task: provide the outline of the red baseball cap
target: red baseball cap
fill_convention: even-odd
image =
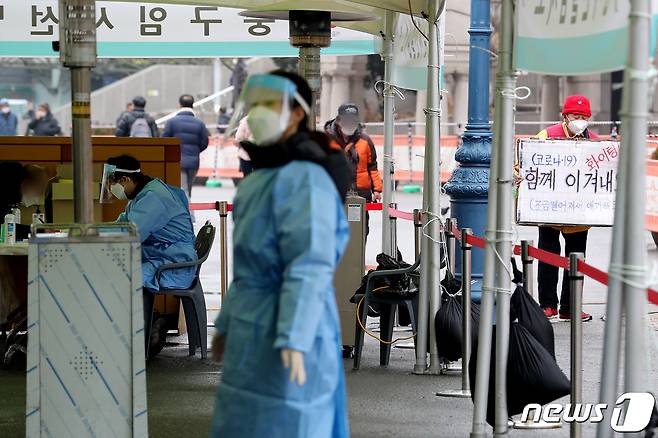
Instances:
[[[562,115],[572,114],[577,115],[582,115],[589,118],[592,114],[591,111],[590,102],[585,96],[579,95],[572,95],[566,97],[564,102],[562,111]]]

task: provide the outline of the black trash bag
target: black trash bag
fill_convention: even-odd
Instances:
[[[446,276],[441,283],[444,289],[442,296],[441,306],[434,319],[437,348],[439,357],[452,361],[456,361],[462,357],[462,349],[463,329],[462,325],[463,309],[461,291],[461,282],[454,277],[450,271],[447,271]],[[471,302],[471,343],[477,338],[479,327],[480,308],[478,304]]]
[[[439,357],[452,361],[456,361],[462,357],[462,351],[463,329],[462,324],[463,314],[462,295],[454,295],[444,292],[442,296],[442,302],[441,307],[437,313],[435,319],[436,340]],[[478,304],[471,302],[471,344],[476,341],[479,328],[480,309]]]
[[[554,331],[552,325],[537,302],[530,296],[522,284],[522,273],[517,269],[515,260],[512,258],[512,262],[514,273],[514,280],[518,284],[511,298],[510,309],[510,315],[511,321],[517,320],[524,327],[543,345],[553,358],[555,358],[555,348]]]
[[[559,367],[555,360],[537,339],[524,327],[515,322],[510,324],[510,336],[507,375],[507,397],[508,415],[513,416],[522,413],[525,406],[531,403],[543,405],[570,394],[570,382]],[[487,410],[487,422],[493,426],[495,421],[495,349],[496,327],[494,324],[492,342],[489,386]],[[478,340],[475,340],[469,366],[469,377],[471,388],[475,388],[475,382],[477,363]],[[472,400],[476,391],[472,391]]]

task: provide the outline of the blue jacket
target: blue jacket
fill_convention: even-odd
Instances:
[[[329,174],[317,164],[303,161],[294,161],[281,167],[257,170],[240,184],[234,204],[234,279],[215,325],[217,332],[226,338],[222,378],[219,388],[211,434],[212,438],[236,437],[243,438],[345,438],[349,437],[339,321],[333,284],[334,272],[347,243],[349,231],[340,196]],[[291,349],[303,352],[307,381],[302,387],[290,382],[281,361],[280,349]]]
[[[194,115],[193,111],[187,110],[183,110],[167,122],[162,137],[178,137],[181,142],[181,169],[199,169],[199,154],[208,147],[208,132],[204,123]]]
[[[143,286],[153,290],[166,289],[185,289],[191,285],[195,277],[195,268],[188,268],[164,271],[159,283],[155,276],[158,267],[165,264],[195,261],[197,257],[195,249],[195,237],[186,195],[181,189],[170,186],[157,179],[153,179],[128,203],[124,212],[119,216],[118,221],[123,222],[132,222],[136,225],[142,244],[142,266]]]
[[[11,112],[7,114],[0,114],[0,136],[15,136],[17,133],[17,122],[18,124],[17,116]]]

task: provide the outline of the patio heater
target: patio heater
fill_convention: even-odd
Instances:
[[[96,45],[95,0],[59,0],[60,29],[60,41],[54,44],[54,48],[60,51],[60,59],[63,65],[71,70],[72,135],[73,151],[74,186],[74,217],[76,223],[93,223],[92,167],[91,123],[90,116],[91,70],[96,64]]]
[[[289,20],[289,40],[293,47],[299,48],[299,74],[306,79],[313,93],[313,102],[309,102],[311,109],[309,117],[310,128],[315,129],[316,121],[316,105],[319,98],[321,86],[320,54],[322,48],[330,47],[331,41],[331,26],[333,22],[371,21],[380,18],[373,14],[371,8],[340,0],[332,1],[314,1],[305,5],[297,0],[282,2],[256,9],[241,12],[240,15],[251,18]]]

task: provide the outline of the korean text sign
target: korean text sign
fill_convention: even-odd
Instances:
[[[251,18],[240,16],[241,9],[213,6],[202,6],[144,2],[124,2],[96,1],[97,52],[99,57],[146,57],[150,58],[173,57],[191,58],[198,57],[240,57],[261,56],[266,57],[297,56],[298,50],[289,44],[289,25],[287,21]],[[52,42],[59,38],[58,29],[59,21],[58,0],[0,0],[0,56],[15,57],[58,57],[52,48]],[[338,55],[351,55],[375,53],[375,40],[373,36],[360,32],[336,27],[332,29],[332,46],[323,50],[323,54]]]
[[[608,226],[613,225],[617,180],[617,169],[619,157],[619,142],[611,141],[589,141],[521,139],[518,143],[518,152],[519,173],[523,179],[518,190],[516,218],[519,224],[581,225]]]

